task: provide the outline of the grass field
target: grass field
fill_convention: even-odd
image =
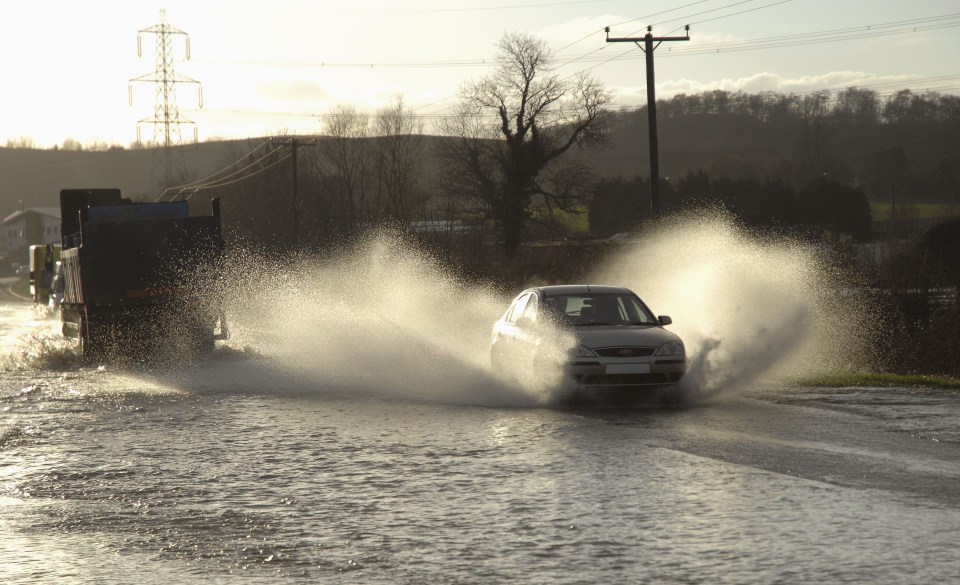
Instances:
[[[916,219],[920,220],[947,219],[960,216],[960,204],[930,203],[912,203],[908,204],[898,204],[898,219]],[[571,236],[582,236],[590,234],[590,229],[587,210],[587,206],[580,206],[573,212],[555,211],[553,217],[568,229]],[[870,206],[873,221],[889,221],[891,217],[891,204],[887,202],[872,202]],[[533,210],[534,219],[548,215],[543,211]]]
[[[956,205],[936,203],[914,203],[910,204],[897,205],[899,217],[918,219],[934,219],[941,218],[945,219],[954,217],[960,214],[960,205]],[[874,202],[870,204],[872,217],[873,221],[887,221],[891,219],[891,204],[888,202]]]
[[[850,372],[825,375],[810,379],[798,380],[799,385],[806,387],[873,387],[896,388],[935,389],[944,389],[960,393],[960,379],[946,376],[926,375],[907,375],[880,373],[858,373]]]
[[[565,227],[571,235],[576,236],[588,235],[590,231],[588,214],[586,206],[578,206],[572,211],[554,210],[553,214],[553,218]],[[532,209],[532,215],[535,219],[544,218],[549,215],[543,210]]]

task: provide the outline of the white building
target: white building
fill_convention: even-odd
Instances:
[[[29,246],[37,244],[60,243],[61,239],[60,230],[60,208],[28,208],[14,213],[5,218],[2,223],[3,234],[6,245],[6,253],[9,261],[24,264],[28,262],[29,256]]]

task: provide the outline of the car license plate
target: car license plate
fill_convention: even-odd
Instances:
[[[650,373],[650,364],[607,364],[605,371],[608,374],[643,374]]]

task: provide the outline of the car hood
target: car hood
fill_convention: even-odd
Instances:
[[[677,335],[660,327],[654,326],[588,326],[574,327],[573,330],[582,345],[591,348],[626,346],[657,347],[665,343],[680,340]]]

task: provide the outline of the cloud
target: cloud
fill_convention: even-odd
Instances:
[[[604,14],[596,17],[574,19],[542,28],[536,32],[536,36],[545,40],[552,49],[557,50],[563,49],[564,55],[573,55],[579,52],[588,52],[604,46],[606,37],[604,27],[611,27],[610,36],[617,37],[642,37],[645,33],[646,21],[621,15]],[[685,46],[691,48],[696,45],[739,42],[745,39],[740,36],[727,33],[704,32],[698,31]],[[661,30],[655,29],[653,34],[668,35],[683,35],[682,26],[671,31],[671,27],[665,27]]]

